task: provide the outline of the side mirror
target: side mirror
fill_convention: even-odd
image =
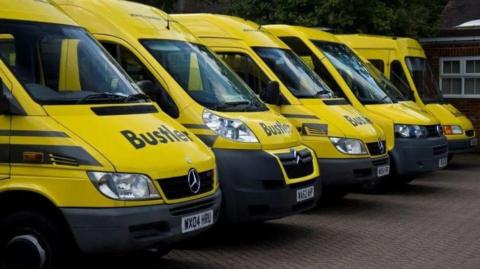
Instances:
[[[157,97],[156,99],[157,103],[163,111],[171,117],[174,118],[178,118],[180,114],[177,106],[175,102],[171,96],[163,89],[159,89],[159,93],[156,95]]]
[[[154,82],[153,82],[149,80],[141,80],[143,81],[139,81],[136,83],[139,88],[147,95],[155,95],[160,94],[160,93],[159,89],[155,86]]]
[[[160,107],[165,113],[174,118],[179,118],[179,112],[178,108],[176,104],[169,94],[162,88],[156,86],[153,81],[147,80],[143,80],[138,82],[137,81],[137,86],[147,95],[153,100],[157,102]]]
[[[279,105],[281,100],[280,89],[279,83],[276,81],[270,81],[267,85],[260,93],[260,99],[266,103],[268,104],[275,105]]]
[[[0,77],[0,114],[4,115],[10,113],[10,103],[5,91],[4,85],[2,80]]]

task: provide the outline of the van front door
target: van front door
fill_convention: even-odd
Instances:
[[[6,179],[10,177],[10,149],[11,121],[11,117],[8,112],[9,110],[4,102],[0,102],[0,180]],[[7,91],[9,91],[8,83],[0,72],[0,94],[6,96]]]

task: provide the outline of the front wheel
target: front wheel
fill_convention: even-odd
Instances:
[[[32,211],[21,211],[12,213],[4,217],[0,221],[0,264],[2,269],[60,269],[62,260],[65,256],[65,249],[63,246],[60,231],[60,227],[50,218],[44,214]]]

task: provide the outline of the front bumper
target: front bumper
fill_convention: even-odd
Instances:
[[[390,161],[388,156],[380,158],[342,159],[318,159],[320,167],[322,183],[325,188],[350,188],[360,186],[367,182],[377,180],[377,168],[381,166],[389,165]]]
[[[466,153],[475,151],[476,148],[478,144],[478,142],[477,138],[466,138],[468,139],[452,140],[448,140],[448,146],[449,154],[451,154]]]
[[[62,211],[70,227],[77,245],[82,253],[87,254],[112,253],[118,254],[131,252],[150,248],[167,246],[174,242],[194,235],[208,228],[182,234],[182,217],[193,215],[213,209],[214,222],[217,220],[221,204],[221,192],[219,189],[214,195],[204,198],[188,202],[170,205],[162,205],[126,208],[107,208],[103,209],[83,208],[63,208]]]
[[[415,139],[410,139],[396,138],[395,143],[395,147],[391,152],[391,160],[394,174],[397,176],[406,176],[435,171],[442,168],[439,165],[440,159],[447,158],[448,156],[448,145],[445,137],[433,137],[435,138]]]
[[[313,208],[316,204],[321,193],[321,187],[320,180],[317,178],[300,183],[287,185],[279,163],[273,156],[264,151],[256,150],[239,150],[213,149],[216,155],[218,176],[223,195],[223,199],[221,219],[229,223],[238,223],[263,221],[280,218],[304,211]],[[308,187],[313,185],[315,194],[313,198],[301,202],[297,202],[297,190]]]

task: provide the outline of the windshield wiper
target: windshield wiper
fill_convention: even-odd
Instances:
[[[126,97],[123,101],[126,103],[130,102],[131,101],[135,101],[142,100],[147,102],[151,100],[150,99],[148,95],[141,93],[136,93],[138,94],[133,94]]]
[[[122,101],[126,99],[127,97],[123,95],[116,94],[110,93],[99,93],[95,94],[90,94],[82,98],[77,101],[77,104],[83,104],[88,102],[89,101]]]

